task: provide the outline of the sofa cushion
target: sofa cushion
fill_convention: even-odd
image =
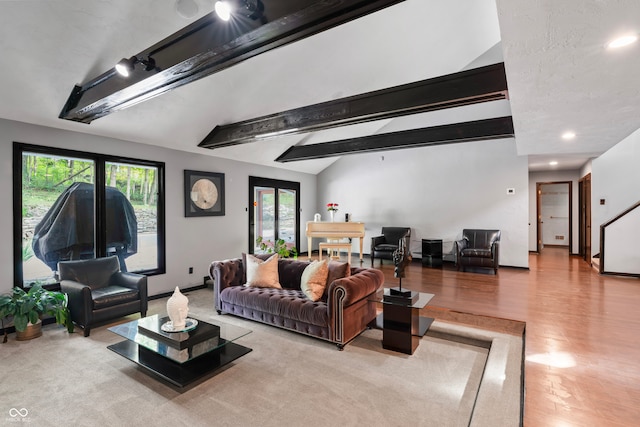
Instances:
[[[290,258],[280,258],[278,265],[279,280],[282,287],[284,288],[300,290],[301,279],[304,271],[309,264],[309,262]]]
[[[139,293],[137,289],[133,289],[120,286],[105,286],[91,291],[91,293],[93,304],[93,309],[96,310],[114,306],[133,301],[139,300]]]
[[[491,249],[466,248],[461,251],[461,255],[467,257],[475,257],[488,258],[492,258],[492,253]]]
[[[350,265],[346,262],[342,262],[331,260],[328,264],[328,273],[326,282],[327,286],[335,280],[350,276]]]
[[[321,301],[315,302],[307,299],[302,291],[290,289],[260,288],[252,287],[232,286],[222,290],[220,297],[223,306],[227,304],[243,308],[247,312],[252,310],[302,322],[320,326],[326,326],[328,322],[328,315],[327,304]]]
[[[266,260],[262,260],[247,253],[246,258],[247,272],[246,270],[247,282],[244,286],[275,288],[282,288],[279,282],[278,269],[278,254],[275,254]]]
[[[397,244],[392,244],[385,243],[377,245],[373,248],[377,251],[393,252],[394,251],[398,249],[399,245]]]
[[[328,270],[327,260],[323,260],[321,261],[314,261],[305,268],[301,277],[300,288],[307,298],[313,301],[317,301],[321,299],[327,284]]]

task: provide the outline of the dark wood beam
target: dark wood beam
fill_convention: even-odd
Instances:
[[[285,134],[295,134],[382,119],[508,98],[506,75],[503,62],[475,69],[460,72],[381,90],[307,106],[232,124],[216,126],[198,146],[211,149],[255,141]]]
[[[298,146],[293,146],[275,160],[279,162],[287,162],[322,158],[376,151],[382,151],[458,143],[506,138],[515,136],[511,116],[503,117],[416,129],[322,143]]]
[[[139,59],[153,59],[155,67],[137,66],[128,78],[117,75],[114,68],[88,81],[73,88],[59,116],[64,119],[86,123],[217,72],[264,52],[299,40],[403,1],[404,0],[262,0],[265,14],[260,18],[238,15],[228,22],[221,21],[215,14],[210,13],[156,44],[135,55]],[[130,53],[123,52],[123,57],[129,57]]]

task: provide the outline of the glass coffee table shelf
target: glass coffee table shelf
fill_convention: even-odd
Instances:
[[[237,326],[223,323],[209,323],[199,320],[195,329],[185,332],[171,333],[163,331],[161,327],[169,318],[155,315],[108,328],[108,330],[127,339],[107,347],[107,348],[134,362],[144,369],[179,387],[184,387],[210,374],[227,364],[252,351],[252,349],[233,342],[252,331]]]

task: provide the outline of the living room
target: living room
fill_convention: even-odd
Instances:
[[[197,143],[213,128],[217,115],[209,112],[189,120],[193,113],[183,110],[201,83],[196,83],[86,125],[56,118],[72,85],[107,70],[113,61],[132,54],[161,39],[150,36],[136,48],[128,47],[129,39],[108,46],[109,56],[96,49],[92,60],[65,81],[47,81],[37,90],[22,90],[28,102],[18,103],[14,92],[2,87],[3,106],[0,117],[0,157],[4,170],[0,188],[5,195],[13,194],[13,142],[163,162],[165,166],[166,273],[148,276],[150,296],[171,293],[176,285],[185,288],[201,285],[212,261],[235,257],[246,251],[249,233],[249,176],[300,182],[300,224],[313,220],[315,212],[326,218],[325,204],[331,202],[340,203],[340,214],[349,213],[352,220],[366,223],[365,253],[369,253],[368,241],[386,225],[404,225],[412,227],[411,251],[418,252],[421,238],[441,238],[450,242],[459,237],[463,228],[498,228],[502,230],[500,265],[506,268],[529,269],[532,248],[531,225],[536,222],[531,186],[536,182],[573,181],[576,188],[578,180],[591,172],[593,181],[593,229],[640,199],[637,143],[640,138],[638,118],[620,118],[611,148],[599,151],[577,140],[578,147],[556,153],[561,167],[531,168],[538,154],[518,148],[518,126],[535,117],[536,111],[525,120],[517,117],[518,94],[513,85],[512,106],[516,128],[516,138],[511,138],[348,155],[318,162],[295,162],[287,167],[272,164],[279,147],[295,144],[288,140],[273,148],[265,140],[250,148],[265,158],[262,162],[241,161],[246,151],[235,159],[197,148]],[[281,83],[274,91],[281,98],[268,107],[251,106],[253,99],[272,99],[275,94],[262,88],[283,70],[284,66],[266,67],[269,60],[256,57],[251,67],[243,63],[222,72],[221,84],[236,86],[258,68],[263,74],[238,89],[242,101],[232,108],[226,91],[215,112],[231,122],[316,102],[308,87],[322,79],[323,63],[297,64],[291,73],[307,75],[295,87]],[[191,218],[184,216],[184,169],[225,174],[225,216]],[[501,41],[499,30],[506,31],[513,10],[500,1],[491,26],[499,19],[504,28],[481,32],[485,37],[451,66],[452,71],[492,62],[495,44]],[[7,237],[0,246],[4,278],[0,293],[7,293],[14,284],[13,212],[7,207],[0,212],[0,227]],[[18,74],[34,72],[30,69],[2,67],[2,80],[27,89],[35,77],[24,79]],[[348,88],[319,84],[321,90],[335,98],[370,90],[362,83],[348,83]],[[355,81],[371,74],[395,74],[395,67],[364,61],[363,67],[352,74]],[[20,46],[16,36],[22,33],[9,34],[9,20],[22,15],[13,9],[1,19],[5,27],[2,38]],[[622,1],[609,18],[633,11],[639,6]],[[45,119],[30,117],[29,106],[37,103],[47,115]],[[163,137],[167,119],[175,111],[176,120],[171,123],[173,139]],[[568,83],[580,70],[569,69],[555,77]],[[605,92],[610,85],[611,99],[621,90],[616,82],[601,82]],[[513,51],[519,44],[503,33],[501,42]],[[470,109],[456,112],[461,116],[477,117],[487,113]],[[586,130],[600,138],[612,126],[606,122],[601,129]],[[510,51],[505,49],[504,58],[509,77]],[[580,164],[562,165],[562,160],[584,159]],[[299,249],[302,253],[311,250],[303,237]],[[622,105],[621,109],[634,112],[635,102]],[[573,227],[577,227],[578,208],[573,210]],[[639,95],[629,85],[625,97]],[[584,120],[601,123],[597,113]],[[455,25],[468,26],[473,15]],[[597,248],[600,237],[595,232],[592,247]],[[153,113],[142,109],[145,104],[153,104]],[[629,72],[637,62],[629,62],[624,68]],[[234,111],[225,116],[219,111],[225,108]],[[381,87],[395,80],[378,80]],[[430,62],[422,58],[416,68]],[[579,251],[575,243],[570,250],[575,254]],[[417,1],[407,1],[410,7],[416,7]],[[464,2],[458,2],[456,8],[464,9]],[[355,54],[348,48],[341,55]],[[338,129],[331,131],[349,138]],[[554,13],[568,13],[563,7]],[[153,115],[166,109],[165,115]],[[547,133],[539,139],[550,139]]]

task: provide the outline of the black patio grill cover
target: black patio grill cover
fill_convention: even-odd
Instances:
[[[94,258],[94,185],[87,183],[74,183],[61,194],[34,230],[32,245],[34,255],[56,272],[58,261]],[[137,221],[133,207],[122,192],[113,187],[106,187],[107,255],[118,255],[122,270],[127,271],[123,259],[137,252]]]

